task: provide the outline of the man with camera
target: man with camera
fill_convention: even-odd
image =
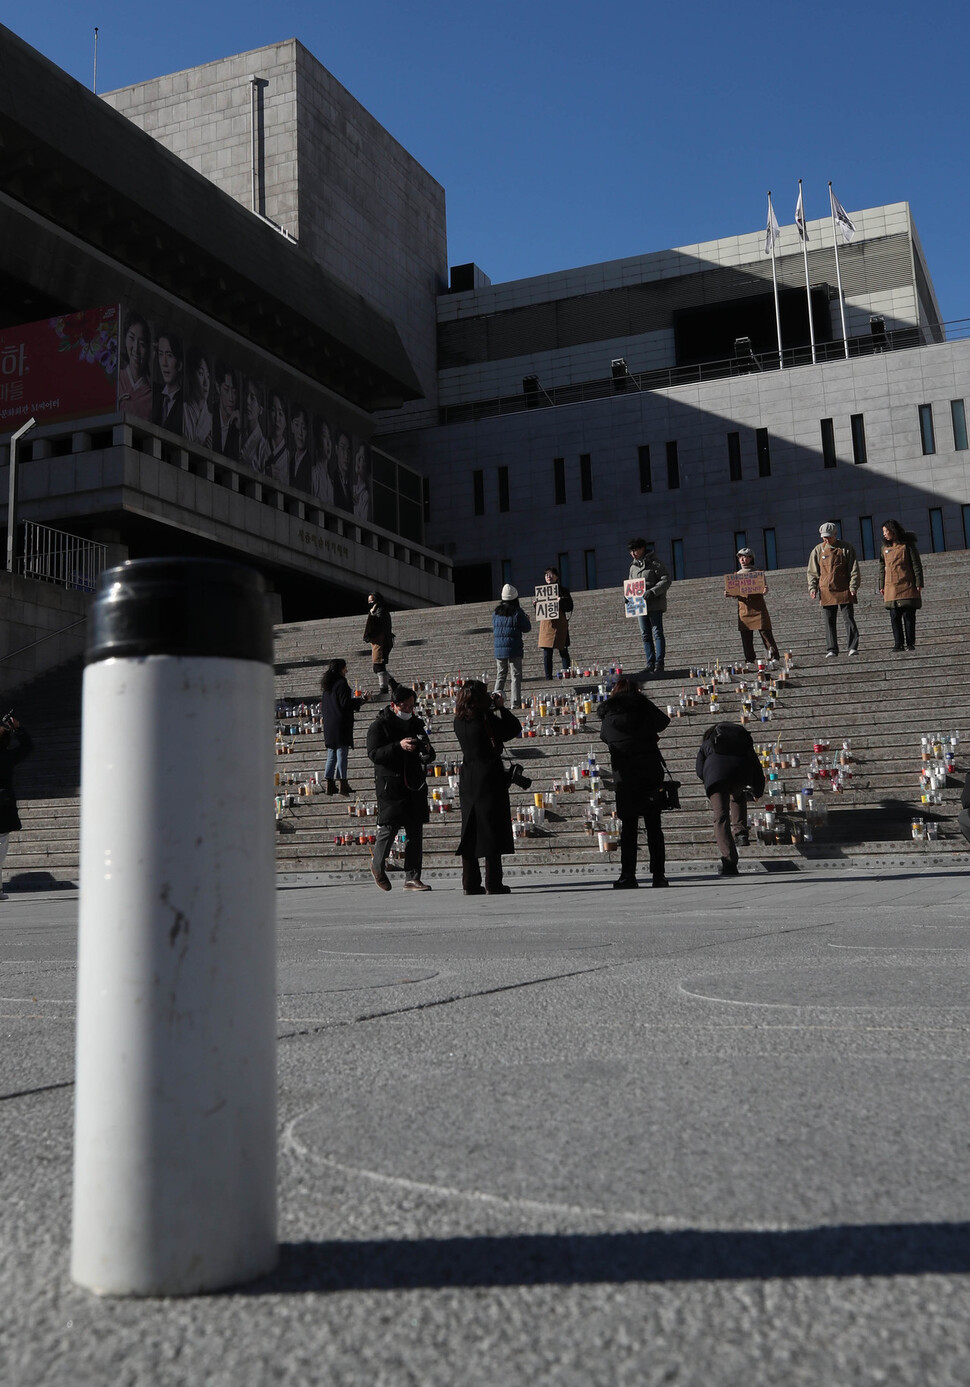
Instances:
[[[366,744],[367,755],[375,766],[375,781],[378,806],[378,827],[371,871],[380,890],[391,891],[391,883],[386,873],[387,856],[396,834],[403,828],[406,834],[404,865],[406,891],[431,891],[421,880],[423,827],[430,819],[426,774],[428,764],[434,760],[434,751],[422,721],[415,713],[415,693],[411,687],[392,683],[390,705],[379,714],[368,730]]]

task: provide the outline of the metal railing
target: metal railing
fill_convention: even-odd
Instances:
[[[780,362],[777,350],[761,353],[752,352],[715,361],[632,373],[618,379],[607,377],[565,386],[537,387],[526,393],[439,407],[439,423],[446,424],[474,421],[536,409],[549,408],[700,383],[741,375],[765,373],[846,359],[845,343],[840,339],[816,344],[814,364],[811,346],[784,349]],[[943,324],[911,325],[848,339],[848,359],[946,343],[970,337],[970,318]]]
[[[23,524],[23,553],[20,562],[20,571],[24,577],[47,582],[83,592],[94,592],[100,575],[106,566],[106,546],[33,522]]]

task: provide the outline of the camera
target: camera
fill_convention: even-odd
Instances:
[[[12,709],[4,713],[0,719],[0,725],[10,730],[14,730],[15,726],[15,715]]]
[[[515,785],[524,790],[528,790],[532,784],[532,779],[526,776],[521,765],[517,763],[513,763],[509,770],[509,786]]]
[[[434,753],[430,741],[427,734],[422,733],[416,739],[418,743],[417,750],[417,754],[422,763],[427,764],[434,760]]]

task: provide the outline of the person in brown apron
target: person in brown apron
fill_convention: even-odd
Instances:
[[[858,652],[859,634],[853,611],[860,583],[860,569],[855,551],[851,545],[837,537],[837,528],[831,521],[820,525],[821,543],[814,548],[809,559],[807,573],[810,600],[819,600],[825,621],[827,643],[826,658],[832,658],[838,655],[837,619],[839,610],[843,612],[849,657],[856,656]]]
[[[884,542],[880,556],[880,590],[890,615],[894,643],[893,652],[915,651],[916,612],[922,605],[923,572],[915,535],[904,530],[897,520],[888,520],[882,528]]]
[[[755,662],[754,631],[758,629],[770,659],[779,660],[779,651],[773,635],[771,621],[763,593],[736,597],[738,605],[738,627],[741,638],[745,662],[751,663]],[[749,548],[745,547],[737,551],[738,573],[753,572],[755,565],[754,552]],[[765,583],[765,594],[769,590]]]

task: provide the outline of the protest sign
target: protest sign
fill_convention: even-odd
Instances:
[[[559,584],[547,584],[545,585],[536,585],[534,601],[536,618],[540,620],[557,620],[559,613]]]

